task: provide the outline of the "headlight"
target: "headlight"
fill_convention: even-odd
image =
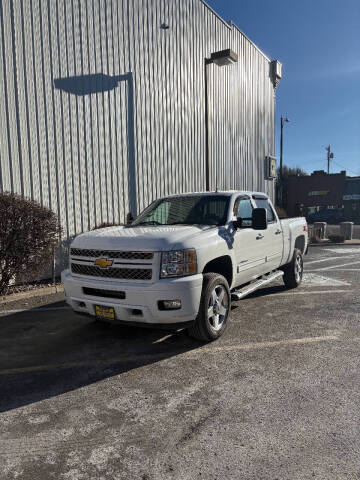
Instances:
[[[176,250],[162,253],[161,258],[160,278],[177,277],[192,275],[197,273],[197,262],[196,251],[193,249],[189,249],[187,250]]]

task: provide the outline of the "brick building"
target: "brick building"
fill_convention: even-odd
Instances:
[[[345,171],[333,174],[328,174],[322,171],[314,171],[311,175],[301,176],[294,175],[290,176],[285,179],[285,203],[288,216],[295,216],[301,214],[306,215],[322,208],[342,208],[344,203],[343,196],[344,198],[345,185],[347,177]]]

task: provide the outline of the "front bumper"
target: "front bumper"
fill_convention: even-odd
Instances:
[[[203,279],[202,274],[173,279],[163,279],[151,284],[139,282],[126,282],[95,279],[73,275],[69,270],[64,270],[61,275],[64,288],[66,301],[76,312],[95,316],[95,305],[114,307],[116,320],[123,322],[141,324],[174,325],[192,321],[196,318],[199,308]],[[83,287],[125,292],[125,299],[109,298],[87,295],[83,292]],[[158,301],[163,300],[172,300],[181,299],[181,308],[177,310],[169,310],[165,311],[159,310]]]

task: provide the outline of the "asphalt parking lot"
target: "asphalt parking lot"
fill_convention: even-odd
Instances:
[[[360,479],[360,288],[360,246],[334,246],[312,246],[306,258],[304,282],[300,288],[287,292],[280,282],[268,287],[233,305],[232,319],[224,336],[212,344],[202,345],[179,332],[97,325],[90,319],[74,315],[61,300],[26,311],[14,306],[0,312],[0,478],[32,480],[64,479],[71,480],[107,479],[210,479],[275,480],[314,479]]]

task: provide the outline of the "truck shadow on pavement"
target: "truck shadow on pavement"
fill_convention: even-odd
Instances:
[[[64,309],[64,302],[47,305],[50,310],[40,308],[23,312],[4,315],[0,319],[0,413],[59,395],[125,372],[169,358],[200,347],[201,343],[188,337],[184,331],[174,331],[101,324],[96,323],[93,319],[76,315],[70,310]]]

